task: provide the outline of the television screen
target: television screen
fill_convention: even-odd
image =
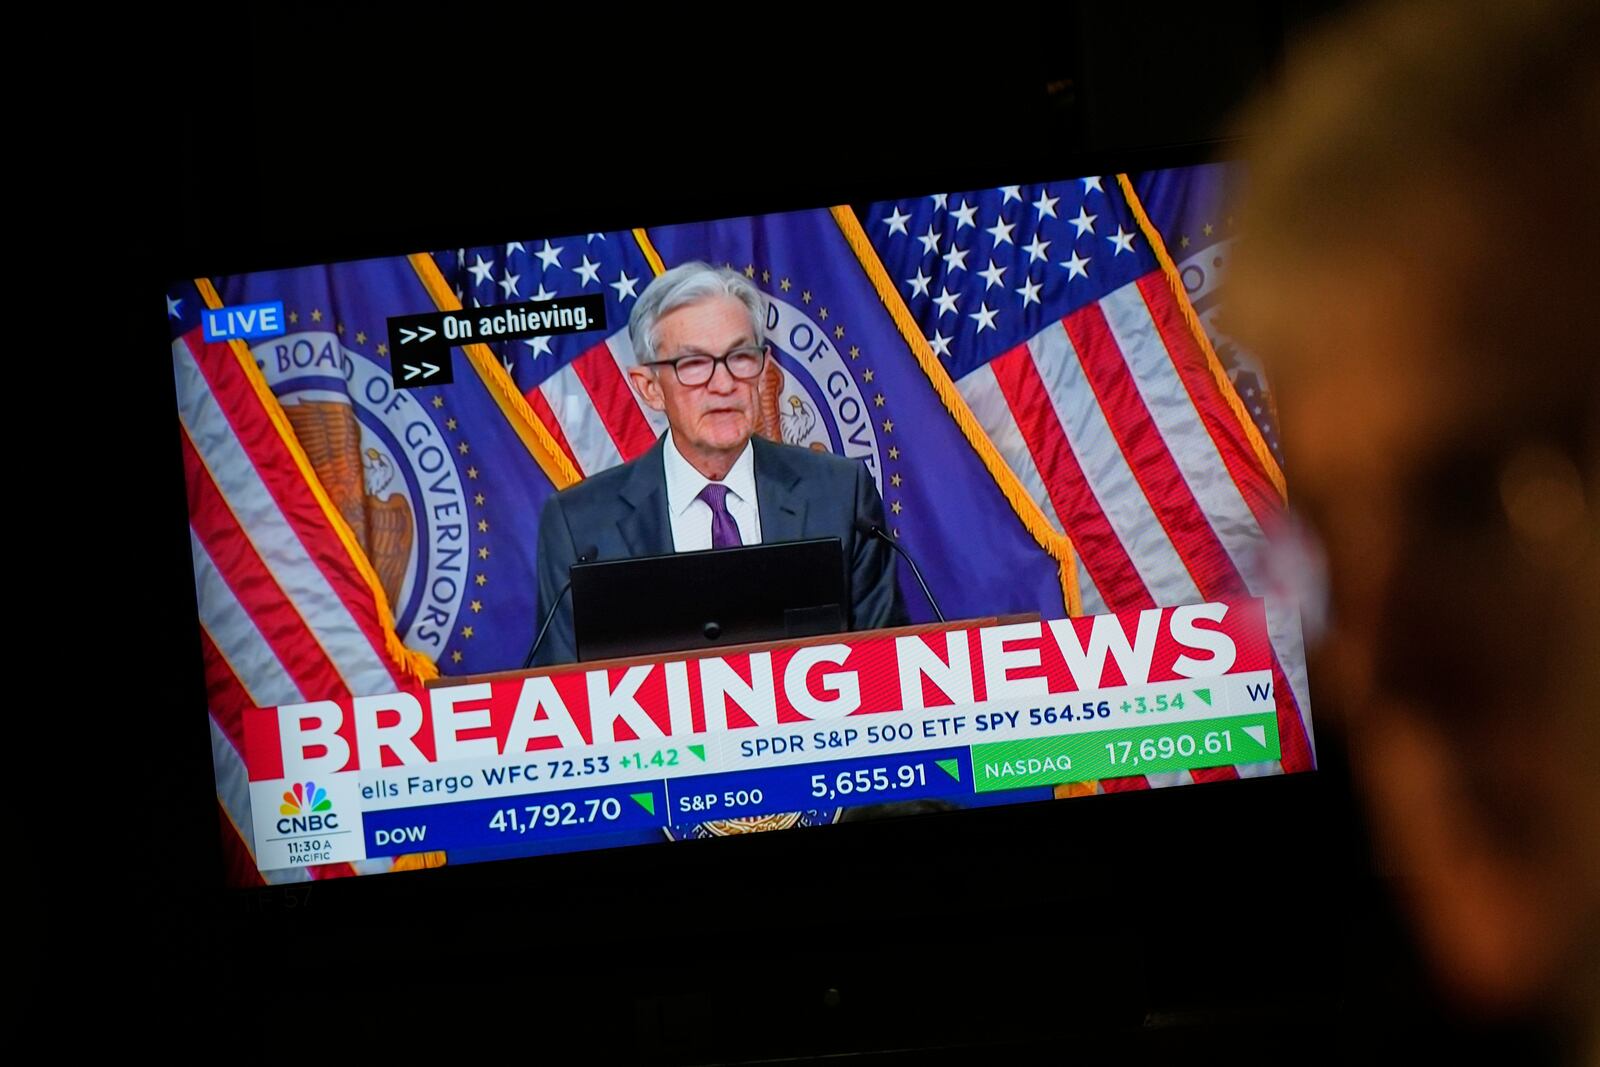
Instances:
[[[1299,612],[1267,546],[1286,501],[1269,390],[1252,361],[1216,327],[1217,287],[1231,248],[1227,164],[1108,174],[699,222],[571,234],[507,234],[504,243],[175,281],[167,301],[213,759],[229,886],[259,885],[764,831],[1306,771],[1316,766]],[[581,660],[583,610],[569,585],[574,566],[702,551],[710,605],[723,550],[832,536],[843,549],[841,631],[722,645],[716,618],[678,650]],[[816,609],[815,583],[769,568],[751,594],[779,618]],[[653,648],[661,592],[641,584],[626,602],[643,647]]]

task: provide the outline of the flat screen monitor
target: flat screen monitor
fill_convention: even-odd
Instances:
[[[889,816],[925,810],[1030,804],[1311,771],[1317,765],[1298,609],[1275,584],[1265,546],[1287,497],[1268,383],[1216,324],[1219,274],[1230,252],[1226,166],[1073,174],[765,214],[552,233],[510,230],[489,243],[448,243],[384,257],[174,279],[167,309],[207,707],[194,709],[194,730],[209,734],[229,885],[279,884],[826,825],[853,811]],[[719,457],[754,455],[746,517],[778,540],[837,536],[851,574],[868,574],[872,605],[853,586],[845,625],[821,638],[662,655],[658,638],[689,607],[747,601],[807,608],[839,595],[829,580],[785,564],[667,579],[653,564],[602,563],[574,570],[583,651],[609,660],[519,670],[555,586],[540,567],[559,540],[568,566],[588,539],[641,558],[711,545],[713,508],[666,486],[665,449],[707,480]],[[695,262],[703,276],[663,299],[655,280]],[[600,576],[640,568],[628,604]]]

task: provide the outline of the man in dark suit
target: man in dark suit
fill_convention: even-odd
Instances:
[[[539,538],[539,618],[557,599],[580,552],[592,548],[600,560],[823,537],[838,537],[844,549],[845,579],[851,598],[848,626],[859,631],[905,622],[890,547],[860,528],[884,523],[882,499],[866,467],[859,462],[757,438],[759,381],[771,357],[763,336],[764,307],[759,292],[737,272],[690,261],[662,274],[642,293],[629,318],[629,335],[639,363],[627,372],[644,404],[666,415],[670,429],[642,457],[595,475],[549,499],[541,514]],[[563,601],[537,654],[538,665],[557,664],[576,660],[571,604]],[[648,611],[648,591],[642,592],[640,611]]]

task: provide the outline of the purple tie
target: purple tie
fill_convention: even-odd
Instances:
[[[736,522],[726,506],[726,497],[730,491],[728,486],[716,483],[708,483],[697,496],[712,509],[712,547],[717,549],[742,546],[742,539]]]

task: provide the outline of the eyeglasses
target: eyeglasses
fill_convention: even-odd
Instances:
[[[722,363],[735,380],[752,380],[759,376],[765,364],[766,349],[759,346],[746,346],[731,350],[722,356],[715,357],[701,354],[693,354],[673,359],[648,362],[646,366],[671,365],[680,384],[687,386],[700,386],[710,381],[715,372],[716,365]]]

